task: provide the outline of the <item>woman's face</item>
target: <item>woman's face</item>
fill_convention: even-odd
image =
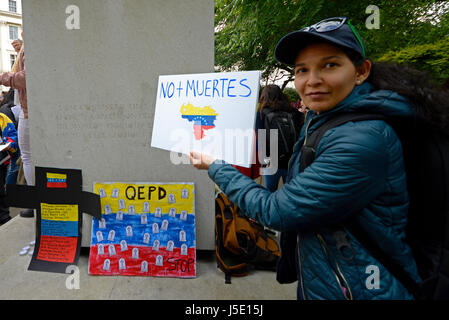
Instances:
[[[300,51],[295,61],[295,87],[305,105],[318,113],[332,109],[334,107],[351,93],[355,85],[362,83],[365,78],[360,73],[345,53],[337,47],[324,43],[318,43],[309,45]]]

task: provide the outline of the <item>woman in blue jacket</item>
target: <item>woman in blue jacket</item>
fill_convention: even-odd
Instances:
[[[415,112],[406,98],[394,91],[373,89],[378,80],[372,77],[372,63],[366,57],[366,49],[362,39],[346,17],[325,19],[314,25],[286,35],[278,44],[275,53],[278,61],[294,66],[296,89],[305,105],[309,108],[301,134],[289,164],[287,183],[275,192],[271,192],[241,174],[231,166],[208,156],[191,152],[191,162],[199,169],[207,169],[210,177],[230,199],[238,205],[246,215],[269,227],[281,231],[281,257],[278,267],[277,280],[282,283],[298,281],[298,299],[412,299],[413,297],[396,278],[373,257],[347,229],[339,226],[350,217],[354,217],[362,230],[416,281],[420,280],[411,250],[405,241],[405,231],[409,201],[401,143],[392,128],[383,120],[373,120],[345,123],[326,132],[317,148],[315,161],[301,173],[300,166],[301,147],[316,129],[337,114],[351,112],[377,113],[389,117],[413,117]]]

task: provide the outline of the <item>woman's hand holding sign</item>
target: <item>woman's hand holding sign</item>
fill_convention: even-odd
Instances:
[[[200,170],[208,170],[210,165],[216,160],[212,157],[208,155],[193,151],[191,151],[190,154],[190,161],[192,165],[196,168]]]

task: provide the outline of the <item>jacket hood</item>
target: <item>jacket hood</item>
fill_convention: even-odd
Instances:
[[[416,113],[409,100],[393,91],[387,90],[373,90],[372,84],[366,83],[355,87],[349,96],[347,97],[336,106],[330,110],[317,114],[314,110],[309,111],[308,119],[312,118],[313,123],[310,128],[309,133],[328,119],[339,113],[355,112],[360,113],[381,114],[391,119],[398,118],[403,118],[414,117]]]
[[[414,115],[415,113],[408,99],[392,91],[386,90],[381,90],[373,91],[372,85],[368,83],[364,83],[363,85],[355,87],[351,94],[336,107],[340,108],[344,108],[348,111],[372,113],[381,114],[390,117],[409,117]]]
[[[372,85],[368,83],[363,84],[355,87],[349,96],[339,103],[337,106],[330,110],[321,114],[324,117],[339,112],[351,112],[370,113],[381,114],[390,117],[409,117],[414,115],[415,113],[408,99],[392,91],[386,90],[378,90],[374,91]]]

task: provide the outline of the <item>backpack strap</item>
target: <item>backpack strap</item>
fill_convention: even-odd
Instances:
[[[306,144],[302,147],[301,151],[300,168],[300,172],[304,171],[315,159],[316,155],[316,150],[321,139],[327,131],[333,128],[341,125],[345,123],[353,121],[376,120],[387,120],[384,116],[377,114],[346,113],[343,113],[333,118],[326,122],[314,131],[307,139]]]
[[[412,294],[416,297],[419,285],[404,271],[402,266],[399,265],[388,255],[361,229],[353,217],[342,223],[348,230],[376,260],[377,260]],[[367,120],[387,120],[383,115],[376,114],[344,113],[333,118],[328,121],[315,130],[310,136],[301,150],[300,169],[301,173],[303,171],[315,160],[317,147],[321,139],[328,130],[348,122],[362,121]]]

